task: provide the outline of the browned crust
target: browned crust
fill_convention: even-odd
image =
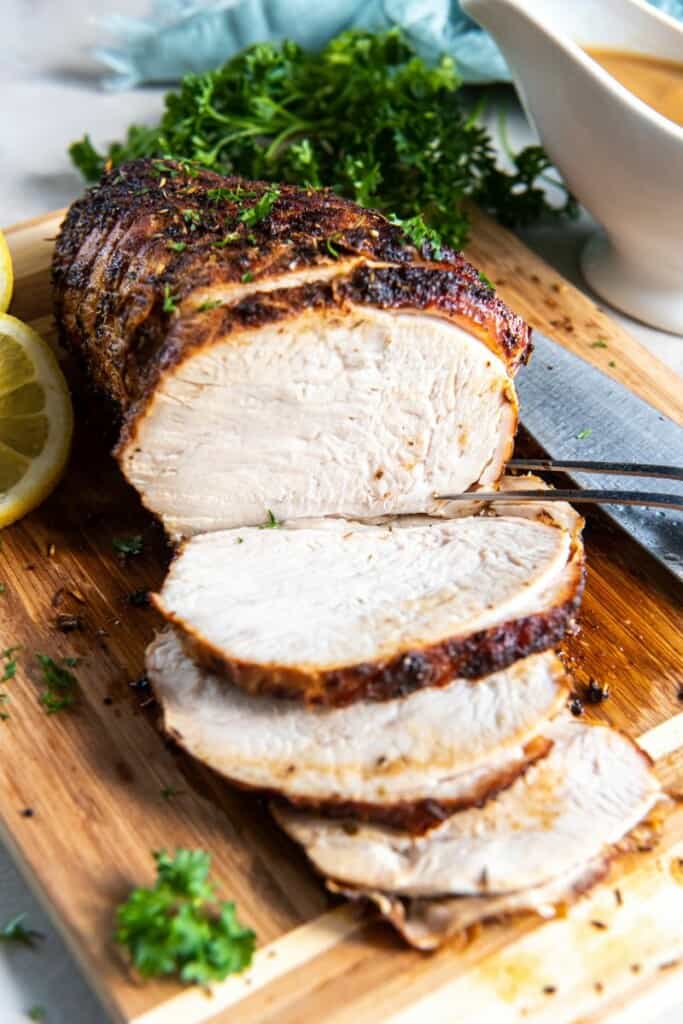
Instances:
[[[364,801],[347,800],[337,797],[321,799],[292,795],[275,786],[255,786],[224,772],[218,773],[232,785],[243,791],[257,793],[273,801],[283,801],[301,810],[311,811],[330,818],[349,818],[386,825],[420,836],[456,812],[475,806],[480,807],[509,787],[536,762],[547,756],[554,742],[540,735],[533,737],[524,745],[522,757],[516,759],[497,773],[484,778],[466,797],[451,801],[427,799],[380,804]],[[182,735],[176,730],[167,728],[163,719],[163,700],[161,700],[163,730],[172,741],[185,750],[191,756],[195,756],[185,746]]]
[[[277,324],[290,323],[295,330],[297,321],[310,315],[312,311],[335,319],[353,314],[367,307],[433,314],[464,328],[500,355],[497,345],[490,345],[491,334],[468,313],[473,301],[453,271],[422,266],[404,267],[374,267],[359,265],[348,274],[328,280],[253,294],[234,304],[176,319],[161,347],[151,354],[139,370],[130,367],[128,374],[138,398],[127,409],[116,454],[122,466],[138,441],[140,426],[152,410],[157,393],[165,377],[173,375],[187,360],[228,338],[235,343],[246,332]],[[517,412],[517,401],[512,383],[504,382],[506,397]],[[509,439],[512,450],[516,420]]]
[[[173,295],[179,308],[193,292],[239,283],[248,270],[257,293],[261,282],[299,269],[333,266],[338,258],[342,270],[360,259],[362,266],[349,278],[347,299],[387,308],[436,308],[488,343],[513,370],[530,352],[529,328],[496,297],[462,255],[445,249],[436,260],[433,249],[416,250],[402,231],[379,214],[362,208],[327,191],[312,191],[283,184],[271,213],[254,226],[240,221],[241,210],[254,204],[270,186],[192,169],[172,161],[136,160],[115,169],[70,208],[57,241],[53,263],[55,309],[61,340],[81,355],[96,385],[126,409],[154,377],[152,366],[168,339],[177,360],[178,322],[185,317],[164,308],[164,293]],[[242,189],[248,193],[242,203],[209,195],[210,189]],[[259,326],[253,301],[251,312],[245,307],[245,326]],[[233,229],[238,240],[220,249],[215,246]],[[190,314],[193,332],[198,329],[197,318]],[[389,264],[374,270],[367,263]]]
[[[453,636],[415,650],[400,651],[390,658],[327,670],[274,664],[260,664],[232,658],[163,606],[159,595],[152,594],[152,602],[166,619],[175,626],[180,640],[189,657],[206,670],[253,694],[263,694],[286,699],[302,699],[313,705],[342,706],[358,700],[382,701],[404,696],[422,687],[445,685],[456,677],[475,679],[500,671],[519,659],[551,648],[561,640],[579,609],[585,581],[583,546],[576,537],[566,581],[551,607],[465,636]]]
[[[481,914],[465,923],[454,914],[449,919],[448,907],[457,905],[458,896],[451,896],[430,899],[408,898],[380,891],[356,889],[327,880],[327,888],[352,900],[364,900],[375,904],[382,915],[411,946],[426,952],[434,951],[450,939],[476,924],[483,924],[490,921],[508,919],[526,914],[537,914],[538,910],[532,906],[522,909],[514,909],[505,913],[487,911],[486,905],[492,906],[489,897],[481,896]],[[562,910],[566,904],[575,902],[606,878],[618,853],[617,848],[611,848],[589,862],[583,875],[566,891],[558,909]],[[465,897],[474,901],[477,897]]]
[[[373,822],[405,831],[413,835],[421,835],[440,824],[454,813],[473,807],[481,807],[509,787],[528,770],[531,765],[545,757],[552,749],[553,741],[538,735],[525,746],[523,758],[516,760],[493,776],[481,780],[478,786],[465,797],[455,800],[441,800],[425,799],[413,802],[403,801],[384,805],[336,798],[323,801],[297,797],[271,791],[267,793],[271,798],[284,797],[288,803],[300,809],[317,813],[325,817],[348,819]]]

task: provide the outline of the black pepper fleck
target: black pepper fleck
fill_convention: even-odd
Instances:
[[[591,678],[586,689],[585,697],[588,703],[593,704],[599,704],[608,699],[609,695],[609,686],[606,684],[601,684],[593,678]]]
[[[569,708],[572,714],[576,717],[582,716],[584,709],[583,703],[578,696],[573,696],[570,701]]]

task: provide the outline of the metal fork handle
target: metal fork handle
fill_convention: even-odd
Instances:
[[[578,471],[628,476],[651,477],[656,477],[668,479],[683,480],[683,468],[674,466],[623,462],[599,462],[579,460],[523,459],[512,459],[507,464],[507,468],[514,469],[533,470],[551,472]]]
[[[573,503],[631,505],[683,510],[683,495],[665,494],[631,491],[599,490],[549,489],[541,490],[489,492],[471,492],[449,495],[438,494],[434,496],[437,500],[451,501],[488,502],[505,502],[510,503],[539,501],[543,502],[564,501]]]

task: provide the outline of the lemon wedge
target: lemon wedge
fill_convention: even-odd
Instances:
[[[13,285],[13,273],[12,262],[9,248],[5,237],[0,230],[0,313],[4,313],[9,307],[12,295]]]
[[[50,492],[58,481],[69,455],[73,428],[73,412],[67,384],[51,348],[31,327],[3,312],[0,316],[0,527],[7,526],[37,506]]]

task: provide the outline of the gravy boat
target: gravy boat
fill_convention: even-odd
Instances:
[[[604,228],[590,238],[580,257],[584,277],[596,292],[613,305],[648,324],[683,335],[683,128],[656,112],[619,83],[584,52],[582,46],[609,47],[683,62],[683,25],[640,0],[461,0],[462,9],[490,33],[504,54],[526,112],[535,125],[546,150],[574,194]]]

